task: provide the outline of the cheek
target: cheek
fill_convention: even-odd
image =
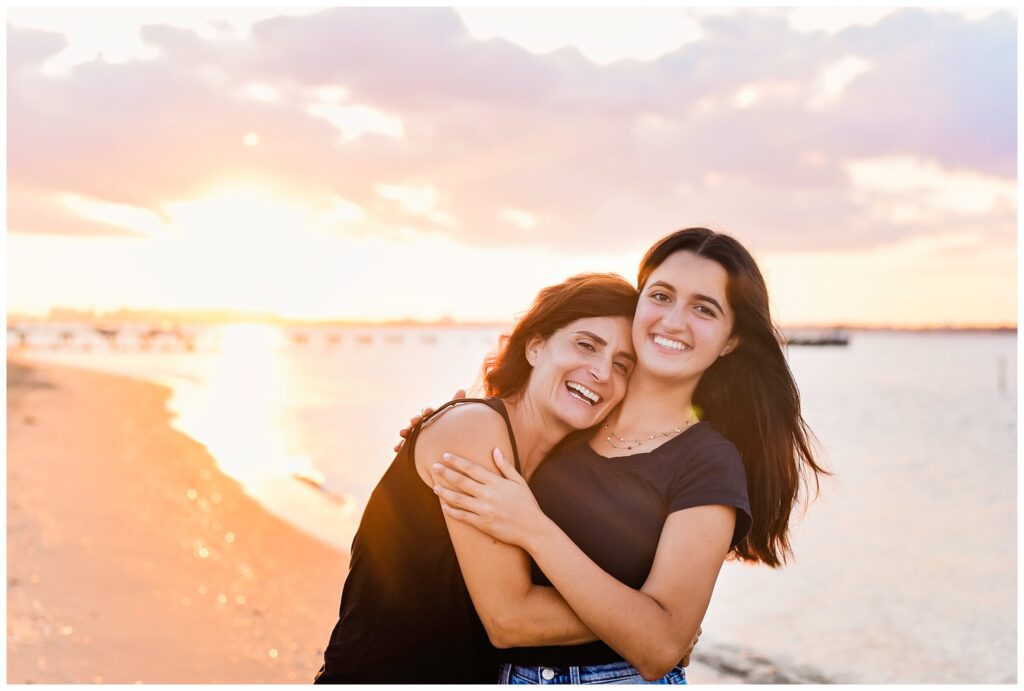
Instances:
[[[551,371],[560,379],[562,374],[574,371],[583,367],[586,365],[585,358],[572,346],[564,348],[558,349],[557,352],[553,352],[548,364]]]
[[[632,323],[631,334],[635,349],[638,343],[643,342],[645,335],[649,329],[650,325],[656,320],[656,316],[648,309],[638,308],[636,312]]]
[[[701,338],[706,347],[717,354],[725,345],[729,337],[729,333],[726,327],[722,322],[701,320],[697,325]]]

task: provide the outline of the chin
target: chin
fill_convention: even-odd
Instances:
[[[580,430],[588,428],[597,423],[602,417],[603,405],[600,411],[592,411],[580,410],[566,411],[561,417],[562,421],[574,430]]]
[[[681,367],[680,363],[668,362],[664,360],[656,360],[652,359],[645,368],[648,372],[659,378],[666,379],[677,379],[682,380],[687,378],[692,375],[689,367]]]

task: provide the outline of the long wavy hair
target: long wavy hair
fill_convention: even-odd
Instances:
[[[699,226],[680,230],[660,239],[641,260],[637,283],[641,291],[650,275],[668,256],[683,250],[716,262],[728,273],[727,298],[735,316],[732,335],[739,337],[739,345],[704,371],[692,398],[704,419],[738,448],[745,466],[753,524],[746,538],[734,548],[736,558],[778,567],[792,554],[789,538],[789,524],[793,507],[797,503],[801,482],[807,487],[813,478],[816,494],[819,489],[819,476],[831,474],[817,463],[812,445],[813,436],[801,414],[800,395],[783,350],[784,339],[771,319],[766,285],[754,258],[736,239]]]
[[[611,273],[584,273],[571,277],[562,283],[544,288],[538,293],[531,308],[518,320],[510,334],[502,336],[497,353],[485,359],[483,367],[483,379],[485,394],[489,396],[514,397],[525,388],[533,367],[526,360],[526,345],[535,335],[545,339],[561,328],[579,319],[597,317],[621,316],[632,320],[637,305],[638,291],[621,276]]]

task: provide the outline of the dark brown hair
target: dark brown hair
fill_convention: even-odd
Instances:
[[[631,284],[619,275],[610,273],[585,273],[574,276],[559,284],[541,289],[528,312],[518,320],[511,334],[502,336],[498,352],[485,360],[483,370],[485,395],[505,397],[514,396],[524,389],[532,369],[526,358],[526,347],[531,338],[538,336],[545,339],[561,328],[579,319],[597,317],[620,316],[633,319],[639,293]]]
[[[738,448],[745,465],[753,523],[747,537],[734,548],[737,558],[779,567],[791,553],[788,522],[798,497],[801,481],[813,477],[817,492],[820,474],[829,475],[817,462],[811,444],[813,436],[801,414],[799,392],[783,351],[781,333],[771,321],[767,289],[761,273],[751,254],[733,237],[695,226],[672,233],[652,246],[641,262],[637,280],[641,292],[651,273],[669,256],[683,250],[716,262],[728,273],[727,298],[735,316],[732,335],[740,339],[737,348],[716,360],[703,374],[693,397],[702,417]]]

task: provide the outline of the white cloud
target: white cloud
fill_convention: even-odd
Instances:
[[[326,120],[340,131],[343,142],[349,142],[367,133],[373,133],[385,135],[394,138],[401,138],[404,132],[404,127],[401,119],[366,105],[339,105],[323,103],[318,103],[308,106],[307,111],[312,116]]]
[[[817,81],[807,106],[812,109],[818,109],[837,104],[840,100],[843,92],[852,81],[872,68],[872,63],[856,55],[848,55],[836,62],[826,65],[820,70]]]
[[[245,85],[241,90],[241,94],[245,97],[264,103],[270,103],[279,100],[280,95],[277,89],[270,85],[256,82],[252,82]]]
[[[786,99],[791,98],[799,93],[800,88],[798,84],[781,80],[768,80],[766,81],[746,84],[739,88],[732,97],[732,105],[740,110],[750,108],[769,99]]]
[[[901,9],[899,5],[890,6],[840,7],[792,7],[785,10],[786,19],[790,27],[803,33],[822,32],[833,35],[853,26],[869,27]],[[921,7],[936,12],[952,13],[973,21],[983,19],[998,11],[1008,9],[1006,6],[1001,7],[969,6],[953,7],[939,4],[929,7]]]
[[[329,210],[320,214],[319,220],[328,223],[337,223],[348,224],[357,222],[363,220],[366,216],[365,210],[359,205],[347,199],[337,196],[332,198]]]
[[[146,236],[157,237],[167,234],[167,226],[159,215],[149,210],[128,205],[112,203],[72,194],[60,195],[60,202],[67,208],[85,219],[107,224]]]
[[[968,170],[944,168],[936,162],[907,156],[893,156],[847,161],[844,165],[855,192],[862,194],[864,199],[882,205],[894,223],[917,221],[929,216],[952,213],[973,216],[1016,210],[1017,188],[1016,181]]]
[[[652,60],[681,46],[700,39],[703,33],[693,11],[681,8],[657,7],[534,7],[530,8],[465,7],[456,9],[472,35],[481,39],[501,37],[536,53],[544,53],[571,46],[578,49],[593,62],[605,64],[621,59]]]
[[[786,12],[786,18],[789,25],[795,30],[802,32],[813,32],[822,31],[832,35],[852,26],[869,26],[875,24],[885,17],[899,10],[898,6],[885,7],[881,6],[871,7],[799,7],[789,8]]]
[[[456,219],[438,208],[441,195],[435,187],[427,185],[405,185],[379,184],[374,188],[378,195],[385,199],[396,202],[408,212],[420,216],[443,226],[451,227],[457,225]]]
[[[535,228],[537,223],[535,216],[524,210],[512,207],[506,207],[501,210],[499,214],[500,218],[514,225],[527,230]]]

